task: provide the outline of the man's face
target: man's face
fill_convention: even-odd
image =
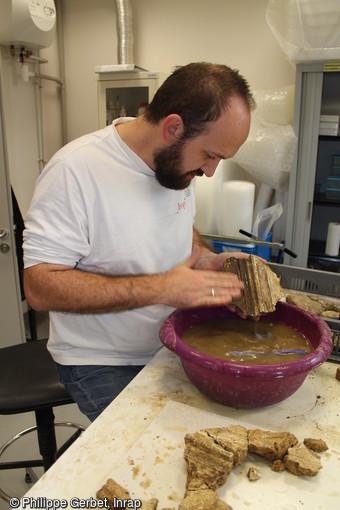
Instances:
[[[205,173],[199,168],[192,171],[185,171],[183,168],[183,150],[185,143],[185,139],[181,139],[171,145],[154,153],[154,169],[157,180],[163,186],[170,189],[179,190],[187,188],[195,175],[201,176]]]
[[[250,114],[242,99],[238,97],[232,97],[229,106],[216,121],[209,123],[202,133],[191,139],[175,138],[169,145],[154,152],[154,170],[158,181],[164,187],[177,190],[187,188],[194,177],[205,175],[209,177],[213,176],[220,160],[233,157],[248,136],[250,124]]]

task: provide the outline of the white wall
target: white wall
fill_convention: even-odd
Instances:
[[[277,42],[265,21],[265,9],[269,0],[131,0],[133,16],[135,63],[149,70],[170,73],[176,65],[183,65],[192,61],[209,61],[226,64],[238,69],[248,80],[253,89],[267,89],[294,83],[295,70],[287,61]],[[114,0],[62,0],[65,49],[67,112],[68,137],[70,140],[90,131],[97,129],[97,101],[94,69],[96,65],[117,64],[117,46],[116,9]]]

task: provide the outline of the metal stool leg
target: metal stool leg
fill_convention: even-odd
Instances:
[[[51,465],[55,462],[56,458],[57,447],[56,440],[54,424],[54,416],[52,408],[40,410],[35,411],[36,418],[39,447],[40,453],[42,457],[43,461],[44,471],[47,471]]]
[[[38,479],[38,477],[31,467],[26,467],[25,480],[26,483],[28,484],[32,483],[33,485]]]
[[[0,462],[0,471],[3,470],[23,468],[30,475],[31,479],[29,483],[37,481],[38,478],[31,467],[45,466],[44,460],[40,459],[41,460],[31,460],[7,462]],[[82,432],[86,430],[86,427],[80,424],[69,422],[57,422],[53,424],[56,427],[70,427],[76,429],[76,432],[61,446],[56,455],[58,458],[65,450]],[[29,433],[37,431],[37,426],[33,426],[20,432],[8,440],[5,444],[0,447],[0,459],[6,450],[17,440]],[[12,496],[8,495],[0,486],[0,498],[7,502],[9,502]],[[45,444],[42,449],[45,450]],[[50,454],[47,455],[50,459]],[[43,440],[45,442],[45,436]]]

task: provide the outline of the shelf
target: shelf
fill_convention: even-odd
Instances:
[[[340,142],[340,136],[335,136],[323,135],[319,135],[319,139],[320,141],[335,142]]]
[[[311,240],[310,242],[308,258],[308,262],[307,264],[309,268],[314,269],[328,271],[338,273],[340,272],[340,257],[331,256],[325,255],[325,248],[326,242],[322,241],[315,241]]]
[[[318,269],[335,272],[340,272],[340,256],[329,256],[325,254],[325,250],[326,242],[322,241],[311,240],[309,246],[308,263],[308,267],[315,269]]]
[[[319,193],[314,195],[314,205],[329,206],[340,206],[340,199],[339,201],[327,199],[324,193]]]
[[[326,257],[327,256],[319,256],[309,255],[308,257],[307,268],[312,269],[324,271],[336,273],[340,273],[340,267],[339,260]]]

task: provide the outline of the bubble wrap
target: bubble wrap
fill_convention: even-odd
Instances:
[[[275,189],[285,192],[288,188],[289,177],[295,153],[297,142],[297,138],[291,125],[282,126],[278,125],[263,126],[253,122],[248,139],[239,150],[232,160],[250,173],[253,177]]]
[[[234,157],[233,161],[243,168],[256,179],[274,189],[284,191],[288,189],[289,176],[294,158],[297,142],[292,126],[294,111],[294,85],[268,90],[258,90],[253,92],[256,101],[257,107],[252,113],[250,133],[247,140]]]

